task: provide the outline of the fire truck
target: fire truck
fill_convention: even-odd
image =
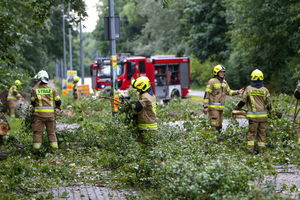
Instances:
[[[189,57],[179,57],[164,55],[166,56],[153,56],[149,58],[141,56],[118,57],[117,78],[117,82],[119,90],[127,90],[131,85],[131,81],[141,76],[147,76],[149,79],[153,88],[155,95],[160,99],[168,100],[173,98],[186,97],[189,92],[190,84],[190,61]],[[110,60],[107,58],[101,58],[94,62],[91,66],[92,83],[93,89],[99,90],[107,88],[110,88]]]

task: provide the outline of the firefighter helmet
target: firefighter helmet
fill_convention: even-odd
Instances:
[[[16,86],[20,86],[21,85],[21,81],[20,80],[16,80],[15,83]]]
[[[264,80],[264,77],[262,71],[261,71],[257,69],[256,68],[253,72],[252,70],[251,77],[252,82],[253,81],[260,80]]]
[[[74,76],[73,79],[73,81],[77,83],[78,82],[80,78],[78,76]]]
[[[132,81],[132,84],[133,88],[139,89],[144,92],[148,90],[151,86],[150,81],[148,77],[142,76],[143,77],[138,77],[137,79]]]
[[[37,76],[40,81],[44,83],[48,83],[49,77],[48,73],[44,70],[42,70],[38,72]]]
[[[214,76],[218,75],[219,72],[225,72],[225,67],[222,65],[216,65],[213,69],[213,74]]]

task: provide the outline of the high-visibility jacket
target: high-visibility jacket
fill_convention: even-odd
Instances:
[[[156,111],[156,99],[155,95],[151,95],[147,92],[146,92],[142,94],[141,94],[139,102],[141,104],[142,108],[137,114],[138,116],[138,129],[141,130],[157,130]]]
[[[12,100],[16,100],[22,97],[20,93],[18,92],[17,88],[18,87],[14,85],[10,87],[7,98],[7,101]]]
[[[204,98],[204,107],[207,107],[212,110],[223,110],[224,108],[225,101],[226,95],[228,95],[232,96],[238,94],[238,91],[236,90],[231,90],[229,86],[226,81],[227,80],[220,80],[217,78],[211,78],[208,83],[206,87]]]
[[[271,103],[270,94],[267,88],[263,87],[259,88],[248,86],[245,90],[242,100],[247,106],[247,114],[246,116],[250,119],[265,119],[267,120],[268,115],[267,111],[268,109],[266,108],[271,108]]]
[[[54,87],[47,84],[45,84],[41,83],[37,85],[32,89],[31,98],[32,105],[34,105],[34,115],[40,117],[53,117],[54,115],[55,102],[60,101],[60,98],[57,91]]]

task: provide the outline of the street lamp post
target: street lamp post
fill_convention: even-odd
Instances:
[[[116,106],[117,101],[118,97],[116,81],[117,67],[116,45],[115,25],[114,6],[114,0],[108,0],[109,2],[109,9],[110,33],[110,41],[111,61],[111,97],[113,98],[112,103],[112,115],[114,116],[117,112],[118,106]]]

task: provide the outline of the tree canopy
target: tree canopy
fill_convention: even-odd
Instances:
[[[205,78],[204,74],[209,74],[214,64],[219,63],[224,65],[228,69],[227,78],[232,88],[241,87],[249,83],[249,73],[257,68],[265,72],[265,83],[275,91],[282,92],[291,92],[300,76],[299,57],[300,42],[299,38],[300,14],[300,2],[296,0],[283,1],[279,0],[255,0],[251,1],[241,0],[130,0],[126,1],[115,0],[115,14],[120,16],[121,24],[120,40],[117,41],[117,52],[138,55],[149,56],[157,54],[171,54],[179,56],[189,56],[193,59],[192,66],[192,82],[202,86],[210,77]],[[62,4],[66,12],[69,1],[72,9],[72,16],[70,20],[66,15],[66,22],[73,30],[73,49],[75,70],[79,65],[79,42],[76,22],[86,16],[84,0],[48,0],[43,1],[29,0],[2,0],[0,4],[0,66],[19,67],[32,74],[43,68],[52,71],[54,63],[61,61],[63,57],[62,32]],[[84,34],[85,41],[84,45],[86,58],[85,64],[91,63],[98,56],[104,57],[110,54],[108,41],[104,41],[104,17],[108,15],[108,1],[102,1],[98,8],[100,12],[96,29],[92,34]],[[66,35],[68,27],[66,26]]]

